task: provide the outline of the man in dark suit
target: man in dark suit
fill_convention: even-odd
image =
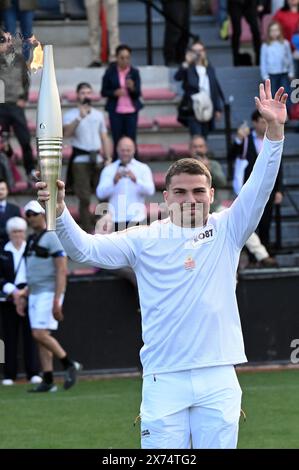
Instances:
[[[6,231],[6,222],[12,217],[21,217],[20,209],[17,205],[7,202],[8,191],[8,187],[6,181],[0,178],[0,247],[3,247],[6,242],[8,241],[8,237]]]
[[[253,127],[251,130],[243,125],[238,129],[236,138],[232,150],[231,156],[233,160],[240,159],[245,161],[241,175],[236,175],[236,167],[235,170],[235,180],[242,180],[242,184],[245,184],[253,169],[256,160],[262,148],[262,144],[266,129],[266,123],[257,109],[251,115]],[[274,204],[281,204],[283,198],[282,179],[282,168],[280,168],[273,190],[265,207],[264,212],[258,226],[258,233],[262,243],[269,250],[270,240],[270,231],[273,208]],[[246,161],[248,162],[246,166]]]

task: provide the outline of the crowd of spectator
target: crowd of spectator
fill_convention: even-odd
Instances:
[[[8,191],[13,185],[9,161],[12,151],[9,138],[12,129],[21,146],[26,175],[29,186],[35,178],[36,170],[25,112],[30,83],[26,62],[31,54],[27,39],[32,36],[35,1],[0,1],[4,31],[0,31],[0,78],[5,84],[5,99],[0,104],[0,131],[1,137],[0,162],[0,285],[2,292],[0,308],[3,326],[7,359],[4,371],[3,385],[12,385],[17,378],[17,336],[20,328],[23,334],[26,379],[38,385],[34,391],[56,391],[53,376],[53,355],[59,358],[66,373],[65,389],[73,385],[81,365],[69,358],[66,352],[50,333],[62,318],[62,306],[66,283],[66,258],[55,234],[45,234],[44,210],[33,200],[23,210],[8,201]],[[108,64],[102,80],[101,95],[105,98],[111,136],[110,140],[104,113],[94,107],[93,96],[94,90],[89,82],[76,84],[77,105],[65,113],[63,118],[64,136],[70,139],[72,150],[67,173],[67,187],[77,196],[79,203],[79,223],[88,233],[94,230],[96,218],[90,212],[91,197],[96,194],[99,201],[108,203],[108,211],[103,216],[101,234],[148,222],[144,202],[156,193],[151,168],[137,159],[138,116],[142,106],[142,84],[138,68],[132,65],[132,48],[120,43],[118,25],[118,4],[117,0],[95,1],[84,0],[87,15],[92,59],[90,67],[102,66],[100,7],[106,12],[109,45]],[[215,122],[222,118],[224,97],[221,85],[203,42],[198,39],[189,41],[191,1],[180,0],[172,1],[162,0],[161,5],[165,18],[165,31],[163,52],[165,65],[176,67],[175,80],[181,82],[182,96],[178,108],[178,121],[186,127],[190,135],[190,156],[203,162],[210,170],[216,190],[226,188],[230,183],[221,165],[208,150],[207,139],[215,127]],[[220,37],[226,40],[228,33],[228,16],[231,21],[231,34],[233,62],[235,66],[243,65],[240,45],[242,17],[248,22],[252,33],[255,64],[260,66],[261,80],[270,78],[273,92],[283,85],[287,92],[299,66],[299,0],[274,1],[236,0],[216,1]],[[230,157],[234,171],[232,183],[235,197],[249,176],[261,147],[265,129],[265,122],[256,110],[252,115],[252,126],[240,125],[234,140]],[[283,201],[282,169],[256,233],[247,241],[246,246],[256,266],[275,267],[278,262],[271,256],[270,229],[273,207]],[[16,51],[10,35],[15,35],[17,20],[24,40],[23,53]],[[274,16],[268,24],[263,42],[261,32],[261,17],[271,12]],[[212,210],[224,210],[221,199],[216,198]],[[27,222],[33,233],[26,242]],[[38,317],[40,311],[47,312],[47,320]],[[43,268],[36,270],[37,263]],[[40,364],[37,356],[39,350]]]

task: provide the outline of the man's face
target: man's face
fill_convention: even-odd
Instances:
[[[42,230],[45,226],[45,219],[43,214],[41,213],[36,213],[30,210],[27,210],[25,216],[26,214],[26,218],[28,225],[34,230],[38,230],[36,231]]]
[[[192,175],[185,173],[172,176],[169,187],[164,193],[164,198],[170,211],[170,215],[172,222],[178,225],[186,227],[196,227],[204,225],[206,223],[210,209],[210,206],[214,198],[214,189],[210,187],[207,177],[204,175]]]
[[[6,183],[5,182],[1,182],[0,185],[0,201],[2,201],[6,199],[8,195],[8,188]]]
[[[191,156],[192,158],[196,158],[199,156],[206,155],[208,151],[208,149],[206,143],[204,139],[200,137],[196,138],[195,138],[191,141],[190,150]]]
[[[253,126],[258,136],[259,136],[263,137],[266,131],[267,124],[264,118],[260,118],[256,121],[253,121]]]
[[[87,97],[91,102],[92,94],[92,89],[88,87],[84,87],[80,89],[81,90],[77,93],[78,99],[78,101],[81,105]]]
[[[131,161],[134,156],[135,150],[135,146],[131,139],[125,138],[120,140],[118,144],[117,149],[118,156],[122,164],[126,165]]]

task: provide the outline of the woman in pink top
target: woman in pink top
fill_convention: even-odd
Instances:
[[[139,71],[131,65],[131,48],[126,45],[121,45],[116,48],[116,62],[110,64],[105,73],[103,79],[101,92],[102,96],[107,97],[106,109],[109,115],[110,125],[115,149],[120,138],[124,136],[129,136],[135,143],[137,130],[138,113],[142,106],[140,99],[141,91],[141,84]]]

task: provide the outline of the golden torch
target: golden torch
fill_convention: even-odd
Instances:
[[[43,49],[43,68],[38,101],[36,134],[37,140],[37,151],[42,181],[46,182],[50,195],[50,199],[46,203],[46,222],[48,231],[56,230],[57,179],[60,179],[62,159],[62,139],[63,135],[61,107],[55,72],[53,56],[53,45],[45,45]]]

